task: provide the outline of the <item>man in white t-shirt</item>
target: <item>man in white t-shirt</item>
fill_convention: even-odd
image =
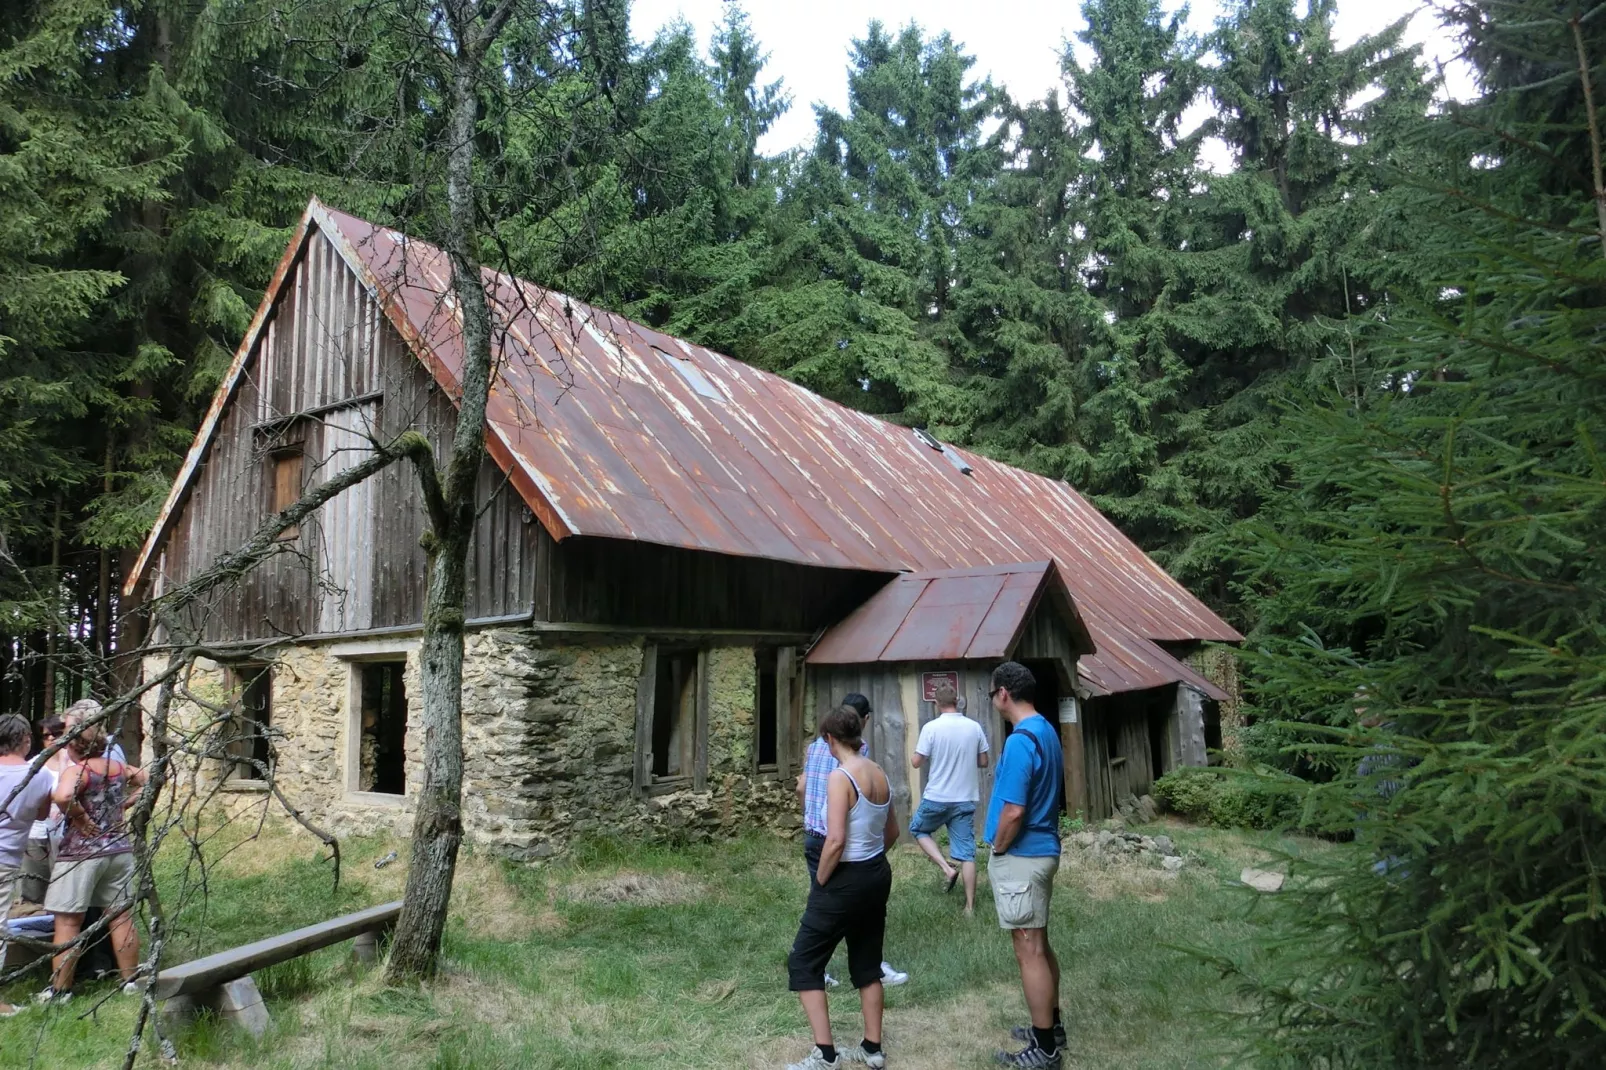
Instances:
[[[958,711],[956,690],[945,682],[934,689],[938,715],[921,729],[912,763],[916,769],[929,768],[927,784],[920,803],[911,820],[910,832],[924,853],[942,870],[949,891],[962,875],[965,888],[965,916],[973,914],[976,884],[974,813],[979,797],[979,771],[988,764],[989,747],[985,731],[979,724]],[[948,827],[951,862],[944,858],[932,835],[942,824]]]

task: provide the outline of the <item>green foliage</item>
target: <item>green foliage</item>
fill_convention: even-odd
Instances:
[[[1601,930],[1606,904],[1597,847],[1606,835],[1606,579],[1598,550],[1606,530],[1606,471],[1598,446],[1606,432],[1606,383],[1598,361],[1606,325],[1606,238],[1587,161],[1601,136],[1584,109],[1579,53],[1599,87],[1606,36],[1600,13],[1574,24],[1552,4],[1466,3],[1458,8],[1490,93],[1427,124],[1419,136],[1443,161],[1420,175],[1405,208],[1426,240],[1407,265],[1424,284],[1421,300],[1400,300],[1383,321],[1360,325],[1358,390],[1310,399],[1289,416],[1288,489],[1243,533],[1255,567],[1248,580],[1262,620],[1250,654],[1262,716],[1279,719],[1285,760],[1326,777],[1307,796],[1307,818],[1325,832],[1353,829],[1365,856],[1302,867],[1264,914],[1260,938],[1221,962],[1254,1008],[1241,1034],[1259,1066],[1593,1067],[1606,1059],[1606,977]]]
[[[1150,793],[1168,808],[1196,822],[1222,828],[1283,830],[1298,826],[1301,814],[1300,797],[1303,793],[1304,782],[1294,778],[1276,778],[1268,776],[1247,776],[1236,770],[1184,767],[1158,778]]]

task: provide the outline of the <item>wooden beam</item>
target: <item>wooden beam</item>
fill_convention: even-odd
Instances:
[[[403,903],[395,901],[211,955],[160,972],[154,991],[156,999],[167,999],[214,989],[256,971],[370,932],[394,926]]]

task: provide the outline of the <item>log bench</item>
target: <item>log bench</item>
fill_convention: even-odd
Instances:
[[[399,901],[374,907],[204,957],[161,971],[154,984],[154,997],[163,1002],[162,1016],[169,1027],[187,1022],[201,1007],[216,1010],[222,1019],[260,1038],[271,1022],[251,973],[351,939],[356,960],[370,962],[377,960],[379,937],[394,927],[403,904]]]

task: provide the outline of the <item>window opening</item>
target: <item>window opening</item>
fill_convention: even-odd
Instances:
[[[721,401],[727,400],[724,393],[710,380],[699,366],[689,357],[678,357],[656,347],[652,347],[662,358],[671,364],[694,390],[698,394],[703,397]]]
[[[761,770],[773,770],[778,764],[777,746],[778,738],[778,686],[777,653],[774,648],[759,648],[756,652],[756,674],[757,764]]]
[[[651,771],[654,778],[672,778],[692,775],[695,761],[695,731],[697,702],[697,655],[695,651],[670,651],[657,654],[656,683],[653,709]]]
[[[303,455],[300,451],[275,453],[272,457],[273,480],[272,487],[272,513],[279,513],[297,502],[302,493]],[[278,539],[284,541],[295,539],[299,533],[298,526],[292,525],[279,534]]]
[[[230,775],[237,780],[262,780],[269,762],[270,753],[268,733],[271,721],[271,668],[264,665],[236,666],[232,671],[239,696],[232,734],[224,750],[231,756]]]
[[[360,743],[358,791],[403,795],[406,791],[405,750],[407,703],[404,680],[405,662],[366,663],[362,667],[362,713],[360,725]]]

